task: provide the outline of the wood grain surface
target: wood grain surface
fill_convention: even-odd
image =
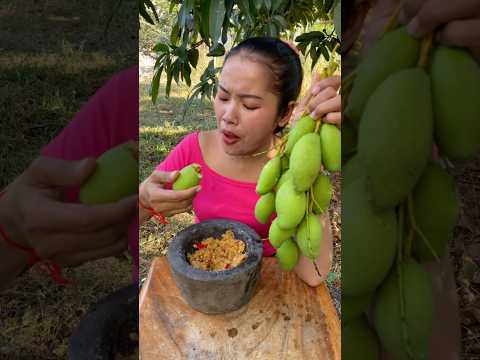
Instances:
[[[166,257],[154,259],[140,296],[140,360],[161,359],[230,360],[257,359],[268,360],[293,359],[322,360],[340,360],[340,323],[327,288],[324,284],[316,288],[311,288],[300,280],[294,273],[281,271],[273,258],[263,258],[261,275],[254,295],[250,302],[239,310],[230,313],[218,315],[206,315],[191,308],[183,299],[171,275]]]

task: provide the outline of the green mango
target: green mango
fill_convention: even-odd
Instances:
[[[394,354],[395,358],[403,360],[412,359],[426,360],[430,359],[429,353],[433,314],[432,283],[429,273],[414,261],[410,259],[400,264],[404,303],[406,336],[403,331],[403,324],[400,309],[399,277],[395,268],[378,291],[374,311],[374,320],[375,328],[383,346],[389,353]],[[409,357],[408,348],[413,357]]]
[[[262,224],[266,224],[275,210],[275,194],[272,192],[270,192],[261,196],[257,202],[255,208],[255,216],[258,222]]]
[[[446,171],[439,165],[431,162],[426,168],[419,181],[415,187],[413,193],[413,210],[416,223],[418,227],[426,237],[438,256],[442,257],[446,255],[448,242],[453,234],[453,230],[459,215],[459,202],[456,191],[454,181]],[[421,261],[433,261],[435,258],[425,243],[417,233],[413,242],[414,252]]]
[[[341,146],[342,136],[340,130],[334,125],[325,123],[320,127],[320,131],[321,151],[322,161],[326,169],[331,172],[335,172],[341,170]]]
[[[342,187],[344,187],[356,180],[365,174],[365,166],[359,155],[360,154],[356,154],[346,162],[346,164],[342,168]]]
[[[256,192],[261,195],[263,195],[271,191],[277,182],[280,176],[281,172],[281,158],[277,156],[269,160],[263,168],[260,174],[256,187]]]
[[[278,249],[283,243],[286,240],[290,238],[295,234],[296,228],[285,230],[281,229],[278,225],[278,218],[275,218],[271,224],[269,230],[269,240],[272,246]]]
[[[93,173],[80,188],[79,197],[80,202],[87,204],[99,204],[115,202],[138,192],[138,162],[130,143],[124,143],[106,151],[97,160],[96,168]]]
[[[382,209],[394,207],[404,200],[411,191],[421,175],[431,154],[433,143],[433,123],[430,84],[429,77],[423,69],[417,68],[401,71],[390,76],[373,93],[367,105],[359,127],[359,138],[358,149],[366,168],[367,180],[374,204],[378,208]]]
[[[361,316],[363,314],[367,312],[369,305],[372,303],[374,292],[352,297],[343,295],[342,298],[342,311],[341,313],[342,323],[346,324]]]
[[[346,121],[342,123],[341,134],[341,150],[342,164],[344,163],[356,153],[357,149],[357,131],[353,125],[350,121]]]
[[[312,187],[313,192],[313,196],[312,200],[313,204],[313,212],[316,214],[321,214],[328,210],[331,201],[333,190],[331,182],[328,176],[323,174],[319,174]]]
[[[281,158],[281,171],[284,172],[288,170],[289,168],[289,157],[287,155],[283,155]]]
[[[321,168],[321,151],[320,136],[315,133],[310,133],[305,135],[295,144],[290,157],[290,167],[294,184],[297,191],[307,191],[311,186],[315,180]]]
[[[342,323],[342,360],[380,360],[380,346],[378,338],[374,331],[370,327],[365,316],[362,316],[344,325]],[[343,302],[343,296],[342,298],[342,304]]]
[[[462,160],[470,159],[480,152],[480,66],[466,49],[438,46],[433,52],[430,72],[432,84],[435,140],[443,154],[450,158]]]
[[[180,174],[174,182],[172,186],[172,190],[185,190],[196,186],[199,184],[202,177],[201,172],[201,165],[194,163],[187,166],[180,170]]]
[[[306,134],[314,132],[315,126],[315,120],[309,115],[307,115],[298,120],[293,129],[289,132],[288,137],[287,143],[285,149],[285,154],[290,155],[297,141]]]
[[[370,202],[364,176],[350,183],[342,189],[342,295],[351,296],[357,296],[372,292],[380,285],[387,275],[394,262],[397,243],[397,223],[395,211],[390,209],[379,212],[375,211]]]
[[[296,243],[290,239],[286,239],[283,243],[277,250],[276,257],[278,260],[280,268],[285,271],[289,271],[294,268],[294,266],[298,263],[299,255],[299,250]]]
[[[298,192],[296,191],[292,180],[287,180],[278,191],[276,197],[275,206],[278,217],[278,226],[282,229],[286,230],[295,228],[302,220],[306,211],[306,196],[304,192]]]
[[[320,252],[320,247],[322,242],[323,230],[322,224],[318,216],[314,214],[307,214],[304,218],[300,224],[297,231],[296,236],[296,241],[301,252],[305,256],[313,260],[319,256]]]
[[[292,179],[292,171],[289,169],[283,173],[278,181],[276,185],[276,190],[277,192],[280,188],[287,180]]]
[[[396,72],[415,66],[418,60],[420,47],[420,42],[409,35],[405,26],[403,26],[395,30],[386,33],[380,40],[375,43],[358,66],[355,79],[344,114],[349,119],[356,122],[360,121],[366,105],[370,97],[385,79]]]

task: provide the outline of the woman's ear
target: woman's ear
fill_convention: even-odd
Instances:
[[[294,101],[290,101],[288,105],[287,110],[283,116],[279,120],[277,125],[281,127],[282,127],[286,126],[289,122],[291,118],[293,111],[296,105],[296,102]]]

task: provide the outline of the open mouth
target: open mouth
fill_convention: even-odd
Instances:
[[[224,143],[228,144],[229,145],[233,144],[239,141],[240,139],[241,138],[232,133],[224,130],[222,133]]]

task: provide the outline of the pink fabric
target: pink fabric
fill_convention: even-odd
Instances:
[[[42,155],[65,160],[78,160],[88,157],[98,157],[108,149],[131,140],[138,141],[139,117],[138,94],[138,65],[118,73],[112,77],[80,110],[65,129],[42,150]],[[133,276],[134,281],[138,281],[139,249],[138,216],[134,216],[129,227],[129,246],[134,262]],[[71,202],[78,202],[78,187],[76,188],[68,189],[65,195],[65,200]]]
[[[268,230],[271,222],[275,215],[275,213],[267,224],[261,224],[255,219],[254,212],[255,205],[260,196],[255,191],[256,183],[243,182],[228,178],[219,174],[209,167],[205,162],[202,155],[199,143],[199,133],[195,132],[186,136],[157,168],[157,170],[168,171],[178,170],[192,163],[197,163],[201,165],[202,169],[201,190],[195,197],[193,201],[193,207],[196,217],[196,222],[200,222],[205,220],[222,218],[239,221],[251,227],[259,234],[262,239],[268,239]],[[271,256],[275,254],[275,250],[268,240],[264,241],[264,256]]]

